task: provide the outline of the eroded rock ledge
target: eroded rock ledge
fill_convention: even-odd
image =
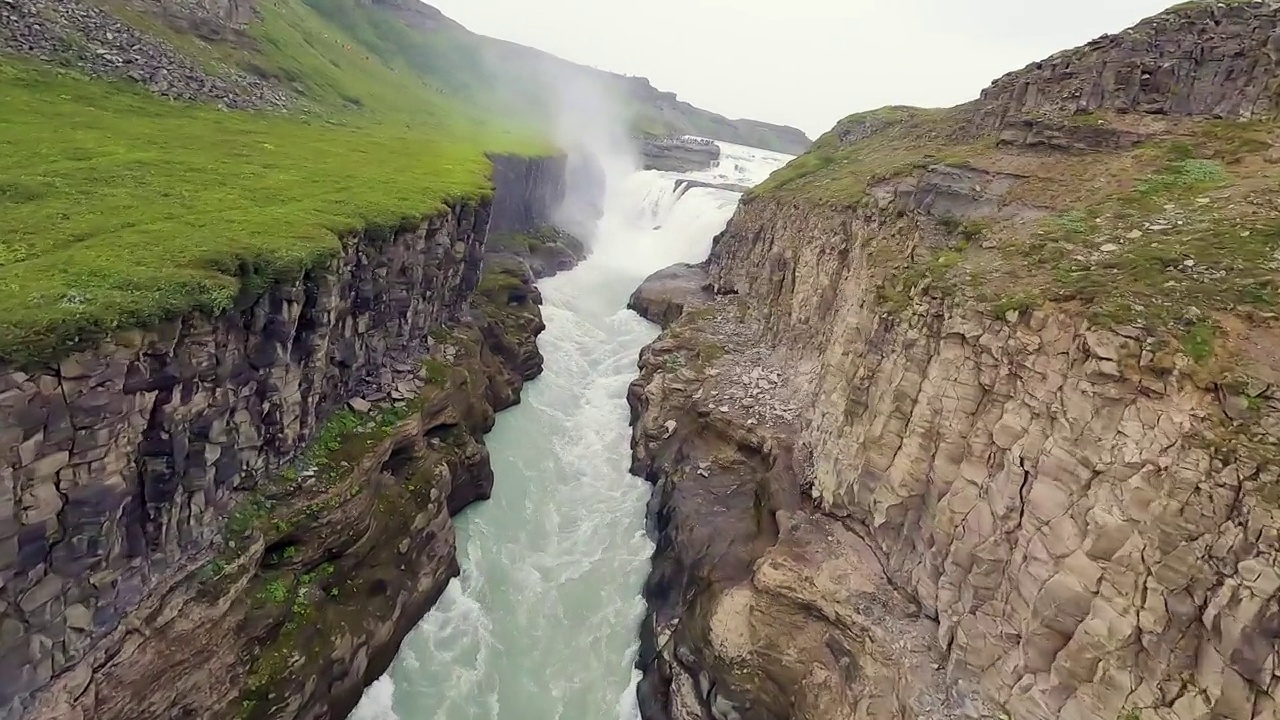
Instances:
[[[66,359],[43,373],[0,372],[0,565],[0,718],[343,718],[392,659],[402,639],[458,571],[450,515],[490,493],[492,476],[482,438],[497,411],[518,402],[521,384],[542,370],[535,337],[543,329],[533,273],[519,254],[484,259],[491,206],[462,204],[418,224],[344,238],[344,254],[292,285],[275,287],[241,309],[218,318],[185,317],[157,329],[120,334],[113,343]],[[497,185],[497,197],[515,194],[511,216],[539,226],[548,222],[563,186],[561,160],[533,160],[513,177],[551,183],[551,190]]]
[[[677,265],[651,276],[632,297],[630,307],[667,328],[660,338],[642,352],[639,375],[627,394],[633,417],[633,472],[656,484],[650,507],[650,530],[658,544],[644,594],[650,608],[641,632],[639,701],[645,720],[706,720],[870,717],[958,717],[983,707],[971,684],[950,681],[942,671],[945,655],[934,641],[937,625],[923,616],[915,600],[892,584],[859,526],[817,511],[806,491],[811,469],[799,455],[801,379],[762,347],[735,300],[710,296],[703,268]]]

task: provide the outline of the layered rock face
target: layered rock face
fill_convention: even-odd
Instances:
[[[647,139],[641,142],[641,154],[644,169],[674,172],[692,172],[711,168],[720,158],[720,148],[713,143],[699,144]]]
[[[977,121],[989,128],[1002,127],[1008,120],[1042,113],[1087,112],[1102,109],[1176,115],[1203,115],[1226,118],[1270,117],[1279,109],[1271,89],[1280,72],[1280,23],[1271,2],[1185,2],[1179,11],[1155,16],[1119,34],[1104,36],[1082,47],[1066,51],[1000,78],[983,92],[979,102],[985,107]]]
[[[793,195],[759,195],[740,208],[703,266],[664,271],[643,285],[632,306],[671,327],[641,355],[641,376],[632,387],[634,470],[657,483],[652,519],[658,543],[641,654],[641,702],[646,718],[1021,718],[1271,719],[1280,695],[1280,498],[1277,494],[1280,409],[1275,356],[1251,350],[1274,330],[1265,314],[1222,315],[1222,342],[1237,343],[1231,374],[1221,375],[1163,347],[1154,326],[1100,322],[1071,302],[982,305],[913,281],[901,258],[920,258],[920,279],[966,261],[989,274],[1015,231],[1033,236],[1062,209],[1036,183],[1060,183],[1086,165],[1111,180],[1111,156],[1143,140],[1192,132],[1182,119],[1119,118],[1129,142],[1084,143],[1106,131],[1059,118],[1072,142],[1008,143],[1011,129],[1031,127],[1048,104],[1186,114],[1257,116],[1276,66],[1253,50],[1270,44],[1277,14],[1265,3],[1187,6],[998,82],[967,113],[958,138],[987,122],[1004,149],[959,166],[933,163],[886,180],[874,177],[847,204],[818,206]],[[1146,96],[1110,92],[1076,106],[1072,89],[1118,78],[1123,66]],[[1099,241],[1107,254],[1171,227],[1156,221]],[[853,148],[894,124],[892,120],[842,126],[837,139]],[[1099,198],[1100,185],[1081,187],[1074,203]],[[1204,208],[1219,198],[1194,196],[1177,201]],[[1160,202],[1157,211],[1182,218],[1182,207]],[[1231,79],[1220,95],[1205,78]],[[1151,86],[1167,60],[1168,85]],[[1215,228],[1239,235],[1225,214]],[[1255,155],[1230,171],[1245,176]]]
[[[637,416],[635,471],[655,481],[659,546],[649,587],[651,648],[645,657],[647,718],[727,718],[962,717],[973,708],[1002,708],[1014,718],[1171,717],[1274,717],[1277,598],[1277,469],[1204,442],[1198,429],[1221,412],[1217,397],[1185,379],[1121,373],[1142,363],[1141,343],[1067,315],[1042,310],[1007,321],[928,304],[904,319],[880,316],[866,290],[868,255],[846,248],[845,216],[816,217],[762,204],[742,211],[720,243],[745,253],[713,263],[718,290],[740,289],[746,299],[703,307],[653,286],[638,305],[669,321],[672,307],[685,308],[673,331],[647,350],[631,399]],[[862,243],[902,231],[865,217],[855,230]],[[748,319],[742,329],[707,328],[704,317],[731,318],[741,311]],[[813,411],[794,423],[781,399]],[[744,362],[732,359],[760,348],[770,351]]]
[[[481,274],[491,206],[461,204],[412,226],[348,236],[340,256],[291,285],[272,287],[234,312],[215,318],[188,316],[158,328],[121,334],[110,343],[33,374],[7,368],[0,374],[0,478],[7,486],[0,512],[0,605],[4,617],[0,652],[0,718],[263,717],[343,717],[389,663],[401,641],[457,570],[450,514],[488,494],[493,478],[480,436],[491,427],[493,413],[518,401],[520,384],[542,369],[534,338],[542,328],[530,272],[500,274],[503,294],[475,291],[494,282]],[[501,205],[521,217],[548,215],[559,197],[561,159],[507,160],[506,167],[529,166],[496,184]],[[525,188],[524,181],[547,182],[548,188]]]
[[[495,234],[528,232],[556,224],[556,213],[566,198],[570,180],[567,157],[562,156],[540,163],[529,163],[520,158],[509,156],[495,156],[491,158],[494,167],[493,180],[495,187],[508,188],[507,192],[496,194],[493,203],[490,231]]]

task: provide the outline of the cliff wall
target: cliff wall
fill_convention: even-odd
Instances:
[[[1280,546],[1280,404],[1273,295],[1237,296],[1236,287],[1275,284],[1274,245],[1250,241],[1275,204],[1274,115],[1260,112],[1277,67],[1253,50],[1272,42],[1277,11],[1270,3],[1195,4],[1000,80],[976,103],[944,112],[894,108],[849,119],[748,199],[718,239],[706,264],[657,274],[634,297],[632,306],[670,326],[641,356],[641,375],[631,388],[636,472],[656,482],[652,520],[658,542],[641,653],[641,704],[646,718],[1106,718],[1259,720],[1276,717]],[[1077,106],[1073,88],[1107,86],[1136,63],[1168,68],[1168,84],[1138,94],[1089,91]],[[1210,77],[1229,80],[1226,92],[1208,91]],[[1053,130],[1030,143],[1026,129]]]
[[[570,164],[565,156],[559,156],[540,163],[529,163],[518,157],[510,156],[495,156],[490,158],[494,165],[493,180],[496,187],[507,188],[506,192],[496,194],[493,201],[490,231],[495,234],[528,232],[556,224],[556,214],[565,200],[571,185],[580,190],[579,195],[590,196],[592,187],[582,188],[575,174],[581,173],[580,163],[573,163],[574,176],[569,175]]]
[[[1102,109],[1168,115],[1185,115],[1248,119],[1274,116],[1280,107],[1272,90],[1280,71],[1280,24],[1270,2],[1184,2],[1173,11],[1156,15],[1122,32],[1103,36],[1081,47],[1068,50],[1002,77],[981,93],[979,122],[990,129],[1037,114],[1085,113]]]
[[[720,147],[713,143],[702,145],[680,143],[645,138],[640,141],[640,153],[643,163],[643,169],[671,172],[693,172],[708,169],[715,165],[720,156]]]
[[[0,504],[0,609],[4,617],[0,653],[0,716],[13,718],[262,717],[343,717],[390,661],[401,641],[457,570],[450,514],[488,493],[493,478],[480,436],[491,427],[493,412],[518,401],[520,382],[541,370],[533,339],[542,327],[528,270],[498,282],[505,292],[477,294],[491,215],[498,208],[512,224],[547,218],[563,193],[563,160],[500,158],[494,203],[456,205],[441,215],[395,229],[370,229],[342,238],[342,254],[289,285],[269,287],[219,318],[185,317],[159,327],[131,332],[40,372],[0,371]]]

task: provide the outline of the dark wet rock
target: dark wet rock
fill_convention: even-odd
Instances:
[[[643,139],[641,143],[641,154],[644,169],[674,172],[693,172],[710,168],[719,160],[720,154],[719,146],[712,142],[693,142],[676,139]]]
[[[568,193],[568,160],[564,155],[543,163],[530,163],[525,159],[517,156],[497,155],[490,158],[493,164],[493,180],[495,186],[521,189],[493,198],[491,232],[494,236],[526,232],[557,224],[555,214]]]
[[[550,277],[574,267],[587,256],[588,250],[582,241],[566,231],[550,225],[544,225],[527,232],[507,233],[493,233],[486,248],[489,255],[501,262],[514,259],[527,265],[528,271],[535,279]]]

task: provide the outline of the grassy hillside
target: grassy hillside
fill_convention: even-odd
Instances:
[[[471,33],[417,0],[375,0],[374,27],[367,27],[368,19],[351,10],[350,0],[308,0],[309,4],[349,32],[363,21],[367,26],[358,33],[364,43],[386,59],[400,59],[468,103],[501,114],[516,113],[528,121],[550,125],[557,111],[558,85],[572,84],[596,87],[616,103],[636,134],[690,134],[794,154],[805,151],[811,142],[799,129],[752,120],[730,119],[679,100],[675,94],[656,89],[644,78],[623,76],[577,65],[536,49]]]
[[[494,121],[489,110],[443,91],[412,66],[429,47],[396,50],[395,25],[378,25],[377,15],[352,3],[323,0],[275,0],[261,5],[262,17],[238,42],[219,45],[171,31],[151,17],[114,2],[122,16],[166,39],[210,67],[223,63],[256,67],[261,74],[279,78],[302,102],[293,114],[228,112],[209,105],[164,101],[130,82],[90,79],[73,69],[0,54],[0,224],[0,359],[10,362],[36,362],[92,342],[117,329],[141,326],[197,308],[215,312],[229,307],[249,277],[255,283],[295,275],[338,252],[337,231],[370,224],[388,225],[434,212],[446,201],[489,193],[487,151],[537,153],[551,150],[535,127]],[[326,17],[348,21],[344,30]]]
[[[1138,326],[1198,363],[1253,364],[1239,353],[1269,344],[1269,328],[1280,311],[1280,239],[1275,188],[1280,181],[1280,166],[1269,156],[1280,122],[1146,117],[1099,111],[1067,118],[1058,133],[1114,131],[1147,137],[1138,145],[1109,152],[1051,153],[998,142],[996,135],[970,133],[969,106],[942,110],[895,107],[850,116],[814,143],[814,147],[748,193],[747,202],[800,203],[846,209],[878,205],[870,190],[880,181],[922,177],[928,168],[941,165],[1016,179],[1015,187],[1003,200],[1004,211],[931,217],[937,236],[882,260],[880,296],[888,310],[899,309],[920,291],[984,305],[996,317],[1050,304],[1079,311],[1097,326]]]
[[[487,152],[550,153],[555,101],[546,77],[590,77],[618,91],[638,127],[657,132],[689,132],[766,145],[759,137],[735,137],[732,123],[692,107],[675,111],[655,105],[648,83],[583,68],[538,51],[472,34],[417,0],[258,0],[248,23],[215,28],[216,33],[159,0],[69,0],[58,9],[30,0],[31,17],[6,23],[33,26],[51,19],[60,34],[52,62],[37,62],[19,41],[30,28],[0,26],[0,212],[0,362],[39,363],[93,343],[115,330],[142,326],[195,309],[217,312],[228,307],[246,286],[294,276],[338,252],[337,231],[372,224],[391,224],[433,212],[448,201],[489,193]],[[210,77],[270,82],[294,99],[288,112],[231,112],[206,104],[165,100],[94,64],[122,46],[109,47],[116,18],[142,34],[144,41]]]
[[[1274,378],[1280,298],[1280,183],[1280,120],[1273,104],[1265,107],[1248,100],[1273,96],[1274,78],[1249,70],[1254,51],[1231,55],[1236,47],[1264,48],[1269,36],[1261,29],[1276,11],[1262,4],[1236,4],[1233,30],[1219,36],[1221,5],[1181,3],[1126,30],[1001,77],[975,102],[947,109],[892,107],[851,115],[815,142],[812,148],[748,193],[745,200],[880,213],[879,237],[899,237],[901,244],[872,259],[886,311],[901,310],[922,294],[976,304],[999,318],[1018,318],[1028,308],[1054,307],[1150,340],[1146,349],[1161,363],[1181,354],[1209,376],[1241,369]],[[1134,96],[1117,62],[1134,62],[1129,50],[1138,38],[1154,50],[1147,64],[1183,61],[1182,47],[1194,47],[1208,59],[1225,52],[1231,60],[1223,67],[1210,60],[1184,66],[1173,84],[1144,86]],[[1208,82],[1226,83],[1231,91],[1208,100],[1189,90]],[[1080,87],[1103,89],[1082,95]]]

